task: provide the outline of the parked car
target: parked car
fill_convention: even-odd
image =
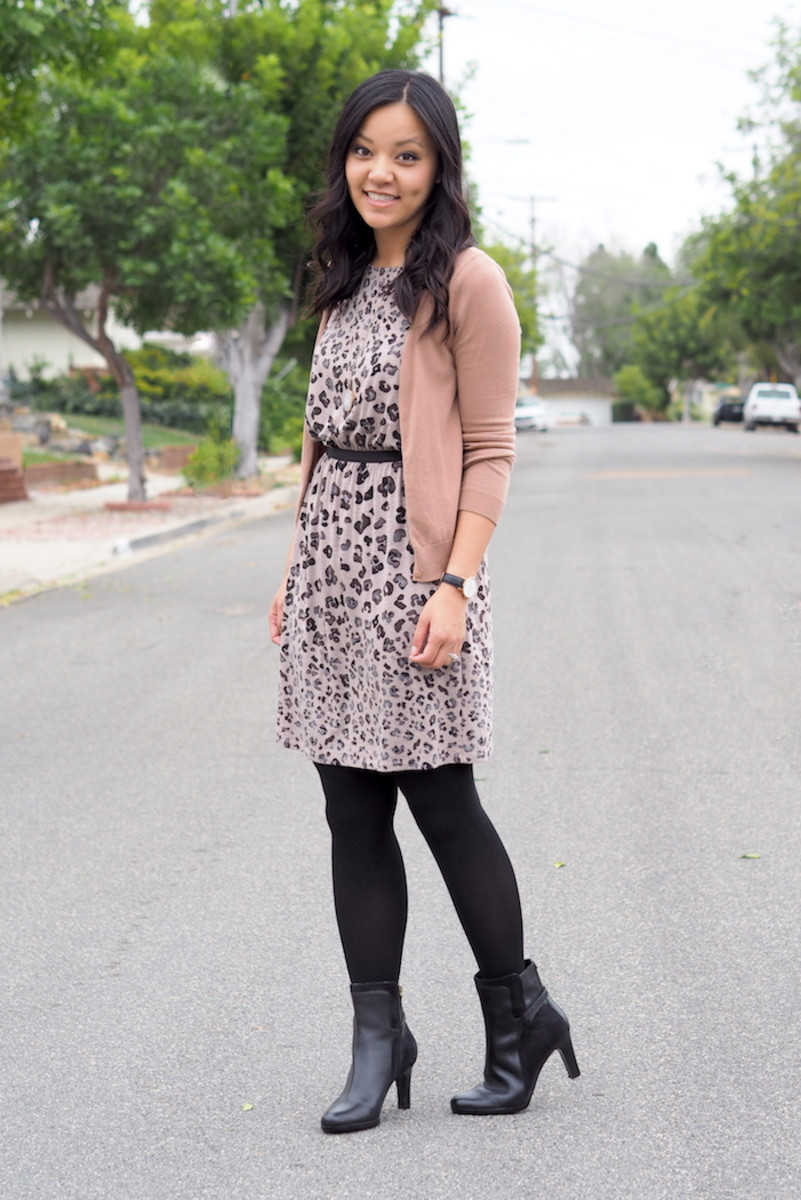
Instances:
[[[526,397],[518,400],[515,410],[514,419],[515,428],[519,431],[536,430],[545,432],[551,428],[548,413],[543,402],[536,397]]]
[[[781,425],[793,432],[798,432],[798,427],[801,420],[801,402],[795,387],[791,384],[766,382],[757,382],[751,388],[745,403],[743,412],[744,428],[752,432],[759,425]]]
[[[742,422],[745,397],[723,396],[718,400],[712,416],[712,424],[717,427],[722,421]]]

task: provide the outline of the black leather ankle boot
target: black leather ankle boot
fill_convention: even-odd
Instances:
[[[484,1080],[471,1091],[452,1097],[451,1106],[453,1113],[475,1115],[512,1114],[528,1107],[540,1071],[550,1055],[558,1049],[570,1079],[580,1075],[573,1049],[567,1019],[564,1013],[550,998],[539,978],[535,964],[528,961],[522,974],[493,979],[475,978],[486,1027],[486,1052]]]
[[[378,1125],[384,1100],[392,1083],[396,1082],[399,1109],[410,1108],[410,1084],[411,1070],[417,1058],[417,1043],[407,1027],[401,1001],[401,988],[393,982],[351,984],[351,993],[354,1009],[352,1066],[343,1092],[322,1117],[321,1126],[325,1133],[343,1133],[367,1129]]]

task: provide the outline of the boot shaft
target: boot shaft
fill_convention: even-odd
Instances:
[[[481,1115],[519,1112],[528,1105],[540,1071],[548,1057],[555,1051],[559,1051],[570,1076],[575,1078],[579,1073],[572,1047],[567,1019],[562,1011],[550,998],[540,979],[534,964],[527,960],[523,973],[495,979],[475,978],[486,1029],[486,1048],[484,1080],[470,1092],[455,1096],[451,1101],[453,1112]]]
[[[417,1044],[407,1026],[401,1003],[401,992],[396,982],[351,984],[351,994],[354,1012],[352,1063],[344,1091],[323,1116],[322,1129],[329,1133],[350,1132],[371,1127],[379,1123],[381,1110],[387,1091],[394,1081],[397,1085],[399,1108],[409,1108],[410,1071],[417,1057]]]

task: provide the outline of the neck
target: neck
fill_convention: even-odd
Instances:
[[[376,251],[372,260],[371,265],[384,268],[399,267],[404,266],[408,240],[376,235]]]

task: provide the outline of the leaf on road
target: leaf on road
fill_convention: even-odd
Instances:
[[[744,853],[740,855],[740,859],[761,859],[761,854],[757,853]]]
[[[252,1111],[254,1109],[254,1105],[249,1102],[244,1102],[241,1107],[244,1112]]]
[[[560,860],[558,860],[554,862],[554,867],[558,869],[567,866],[566,862]]]

